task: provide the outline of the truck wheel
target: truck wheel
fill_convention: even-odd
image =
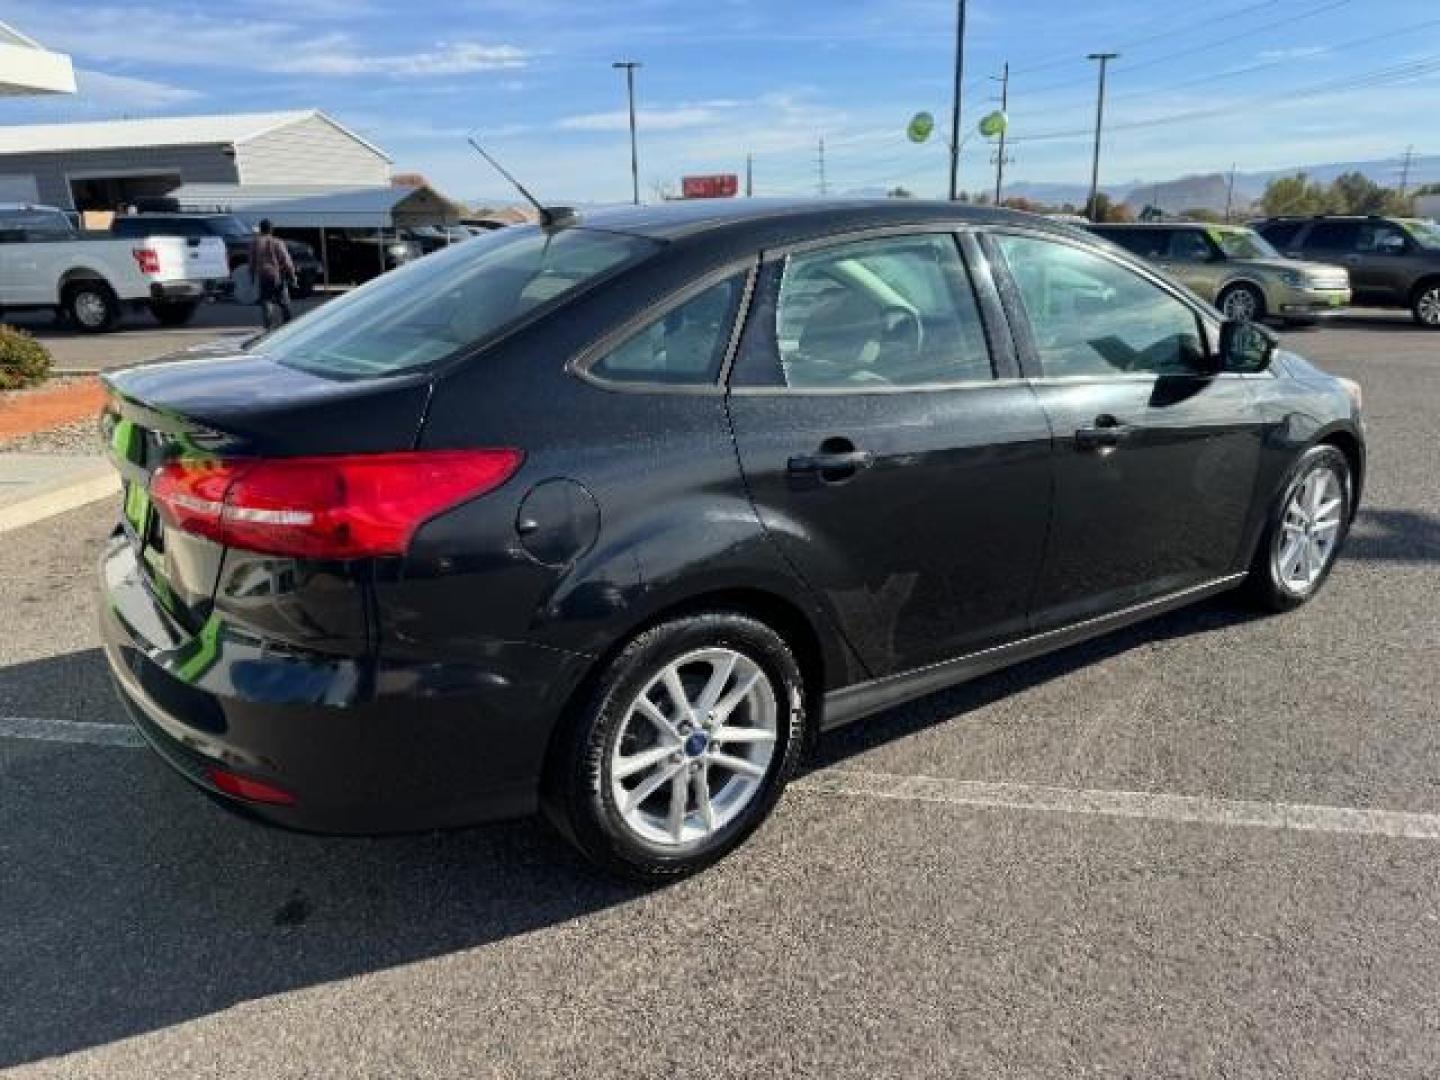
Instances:
[[[172,302],[151,302],[150,311],[157,321],[166,326],[182,326],[188,324],[193,318],[198,308],[198,303],[191,301]]]
[[[84,280],[70,284],[64,292],[63,307],[71,322],[82,332],[91,333],[103,332],[112,328],[120,316],[120,305],[112,289],[103,281]]]

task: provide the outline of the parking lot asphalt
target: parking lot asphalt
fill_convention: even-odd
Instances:
[[[233,817],[190,790],[126,734],[97,650],[91,565],[116,508],[101,503],[7,535],[0,571],[0,1000],[0,1067],[42,1077],[660,1076],[1423,1077],[1440,1062],[1440,641],[1440,336],[1378,315],[1285,335],[1287,345],[1364,384],[1372,454],[1364,506],[1344,556],[1320,598],[1291,616],[1262,618],[1224,597],[892,711],[825,739],[818,758],[751,843],[703,876],[651,894],[597,878],[538,821],[389,839],[333,839],[280,832]]]
[[[161,328],[145,310],[127,312],[114,330],[99,334],[83,333],[58,320],[50,312],[14,312],[6,315],[5,321],[30,332],[50,350],[57,372],[97,371],[126,366],[221,338],[246,336],[260,331],[262,324],[258,306],[228,302],[202,304],[189,325],[176,328]],[[292,309],[299,315],[314,308],[338,293],[322,293],[294,304]]]

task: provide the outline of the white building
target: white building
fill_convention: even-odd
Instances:
[[[0,127],[0,198],[44,203],[74,210],[112,211],[141,199],[166,195],[185,184],[335,188],[383,187],[389,185],[392,160],[380,149],[318,110],[267,113],[178,117]]]
[[[32,39],[0,21],[0,96],[25,96],[41,94],[71,94],[77,91],[71,59],[66,55],[49,51]]]

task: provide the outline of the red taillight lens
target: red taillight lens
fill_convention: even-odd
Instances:
[[[264,781],[234,773],[218,767],[211,766],[205,769],[206,776],[217,789],[226,794],[252,802],[280,805],[295,805],[296,799],[290,792]]]
[[[403,554],[419,525],[462,502],[496,489],[516,471],[524,455],[514,448],[258,460],[172,462],[159,468],[152,479],[149,495],[169,526],[210,538],[221,544],[261,553],[310,558],[337,559]]]
[[[140,272],[146,274],[158,274],[160,270],[160,258],[157,250],[148,248],[134,248],[132,252]]]

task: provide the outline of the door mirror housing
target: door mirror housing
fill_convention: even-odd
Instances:
[[[1266,327],[1250,321],[1226,320],[1221,324],[1219,353],[1220,371],[1227,372],[1249,374],[1262,372],[1270,366],[1279,343],[1279,337]]]

